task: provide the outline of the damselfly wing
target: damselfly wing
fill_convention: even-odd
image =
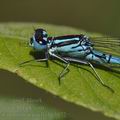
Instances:
[[[113,37],[115,38],[109,37],[90,37],[91,42],[92,41],[94,49],[102,52],[106,54],[109,54],[113,56],[120,57],[120,38],[115,37],[117,38]],[[112,68],[114,68],[117,67],[115,68],[119,67],[120,69],[120,64],[108,64],[106,63],[105,67],[107,65],[111,67]]]

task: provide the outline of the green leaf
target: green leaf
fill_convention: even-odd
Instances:
[[[120,91],[119,93],[120,87],[120,74],[110,72],[103,69],[100,69],[96,68],[96,70],[102,78],[107,85],[114,89],[115,93],[112,93],[107,89],[101,85],[91,73],[91,69],[87,66],[83,66],[82,64],[80,68],[71,65],[70,67],[70,71],[61,81],[61,85],[59,85],[58,78],[59,73],[60,73],[63,68],[49,60],[49,66],[48,68],[44,67],[46,63],[40,62],[32,62],[28,64],[24,65],[24,67],[19,67],[18,64],[22,62],[30,59],[34,57],[30,55],[30,51],[32,51],[32,48],[28,47],[25,46],[27,42],[33,33],[35,28],[41,27],[47,30],[50,35],[52,36],[68,34],[79,34],[81,33],[86,34],[90,36],[102,36],[99,34],[93,33],[89,33],[82,30],[79,30],[68,27],[43,24],[27,23],[2,23],[4,24],[0,24],[0,68],[3,69],[8,70],[17,74],[23,78],[27,81],[33,84],[38,87],[45,89],[47,91],[51,92],[51,93],[60,97],[69,102],[71,102],[91,109],[95,111],[100,111],[104,113],[105,115],[119,119],[120,119]],[[59,63],[62,64],[64,63]]]

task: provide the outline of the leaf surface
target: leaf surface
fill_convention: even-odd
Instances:
[[[27,81],[33,84],[38,87],[42,88],[49,92],[62,98],[69,102],[89,108],[95,111],[100,111],[104,113],[105,115],[120,119],[120,91],[119,93],[120,87],[120,74],[112,72],[102,69],[96,68],[97,71],[107,85],[109,85],[113,90],[114,88],[115,93],[112,93],[107,89],[100,84],[96,79],[91,70],[88,66],[83,66],[82,64],[79,68],[71,65],[69,66],[70,71],[61,81],[61,85],[59,85],[58,78],[59,73],[60,73],[63,68],[55,63],[49,60],[49,68],[45,67],[45,63],[43,62],[32,62],[28,64],[24,65],[24,67],[19,67],[18,64],[24,61],[32,59],[33,57],[30,53],[33,49],[25,46],[27,42],[33,33],[34,31],[33,27],[36,28],[40,27],[46,29],[51,36],[70,34],[86,34],[90,36],[102,36],[99,34],[93,33],[89,33],[82,30],[74,29],[69,27],[50,25],[45,24],[29,23],[1,23],[0,26],[0,68],[3,69],[8,70],[17,74],[23,78]],[[57,61],[55,61],[62,65],[64,64]]]

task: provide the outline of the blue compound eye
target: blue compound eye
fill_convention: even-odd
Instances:
[[[47,40],[47,32],[43,29],[36,29],[35,32],[35,38],[38,43],[40,44],[44,43],[42,44],[46,44]]]

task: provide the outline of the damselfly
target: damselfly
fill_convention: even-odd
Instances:
[[[48,36],[47,32],[43,29],[36,29],[34,34],[30,40],[29,45],[35,49],[37,51],[39,51],[39,55],[42,52],[46,53],[45,54],[45,58],[41,59],[34,59],[26,61],[20,64],[20,65],[33,61],[46,61],[47,65],[48,63],[48,59],[52,57],[58,59],[64,63],[65,63],[65,65],[64,69],[59,75],[59,82],[60,84],[60,79],[64,76],[71,62],[74,62],[90,66],[96,76],[98,81],[105,87],[106,87],[113,92],[114,92],[113,89],[106,85],[101,78],[95,69],[93,65],[93,64],[104,65],[109,67],[111,65],[120,65],[120,40],[116,38],[117,39],[113,39],[106,37],[97,37],[89,38],[85,35],[82,34],[78,35],[69,35],[53,37],[48,37]],[[101,52],[99,49],[99,48],[102,50]],[[112,49],[112,54],[111,52]]]

